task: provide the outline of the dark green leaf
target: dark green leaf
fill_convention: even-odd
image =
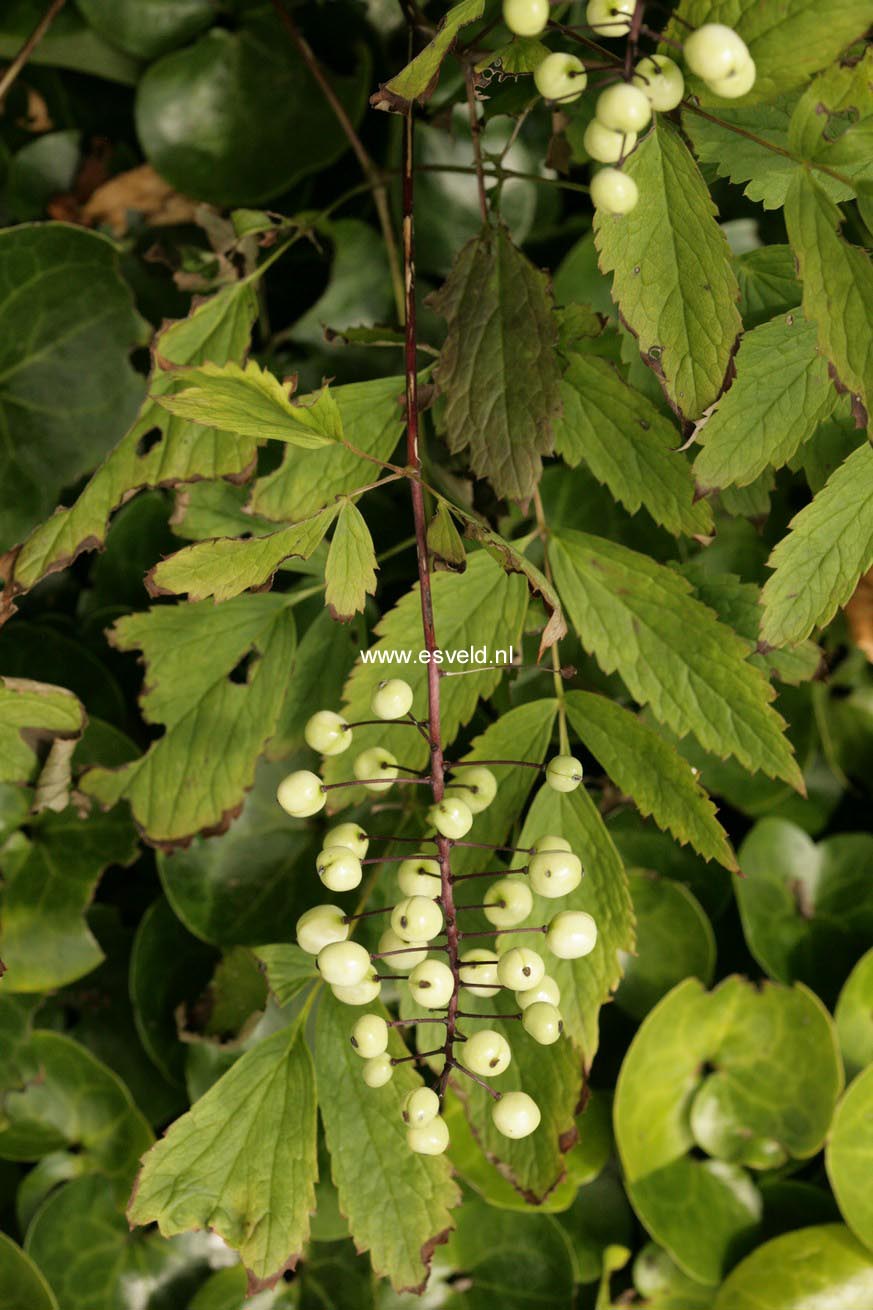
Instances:
[[[39,1269],[25,1252],[4,1234],[0,1232],[0,1310],[58,1310],[57,1301]]]
[[[647,871],[630,870],[630,889],[636,923],[636,953],[625,958],[623,977],[616,994],[616,1004],[637,1020],[641,1020],[674,985],[688,977],[696,977],[706,985],[712,983],[716,957],[716,942],[710,923],[696,899],[684,886]]]
[[[459,1212],[457,1229],[450,1237],[447,1249],[440,1257],[454,1270],[469,1277],[468,1289],[456,1289],[444,1303],[445,1310],[492,1310],[496,1302],[504,1310],[525,1310],[533,1304],[551,1310],[572,1305],[574,1293],[573,1267],[567,1242],[554,1219],[548,1216],[523,1216],[490,1208],[480,1201],[466,1203]]]
[[[788,1233],[760,1247],[731,1273],[718,1293],[712,1310],[795,1310],[804,1303],[834,1306],[834,1310],[862,1310],[873,1298],[873,1257],[843,1225],[829,1224]]]
[[[421,102],[429,99],[436,87],[442,63],[452,47],[461,28],[482,16],[485,0],[459,0],[441,19],[435,36],[402,71],[381,87],[371,100],[373,107],[397,111],[403,110],[410,101],[417,100]]]
[[[151,59],[177,46],[181,46],[210,23],[214,13],[210,0],[77,0],[78,6],[93,29],[115,46],[138,58]]]

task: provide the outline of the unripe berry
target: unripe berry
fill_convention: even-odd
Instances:
[[[317,957],[317,966],[324,980],[330,984],[341,986],[354,986],[364,981],[371,967],[370,954],[360,943],[348,941],[330,943],[321,949]]]
[[[463,1045],[463,1064],[473,1072],[481,1076],[498,1076],[507,1069],[511,1061],[511,1050],[508,1042],[500,1033],[489,1029],[483,1029],[471,1035]]]
[[[399,973],[408,973],[417,965],[426,959],[429,947],[427,942],[407,942],[389,928],[380,937],[378,947],[380,955],[386,953],[384,961],[392,971]],[[390,952],[401,952],[396,955]],[[410,949],[418,946],[418,950]]]
[[[573,852],[557,851],[542,851],[532,856],[528,868],[529,882],[533,892],[548,898],[556,898],[569,894],[578,886],[582,878],[582,865],[580,859]]]
[[[528,1006],[542,1002],[555,1007],[559,1006],[561,997],[558,985],[553,978],[546,974],[535,987],[516,993],[516,999],[521,1009],[525,1010]]]
[[[517,35],[526,37],[535,36],[542,32],[548,22],[549,14],[549,0],[503,0],[503,20],[510,31]]]
[[[422,1127],[432,1122],[439,1115],[440,1103],[437,1093],[427,1086],[420,1086],[410,1091],[403,1100],[401,1113],[403,1120],[409,1127]]]
[[[750,57],[746,44],[732,28],[720,23],[706,23],[685,39],[683,46],[683,53],[689,69],[707,82],[728,78],[745,66]]]
[[[722,98],[733,99],[739,98],[747,94],[752,88],[756,79],[756,67],[754,62],[750,57],[746,65],[737,69],[733,74],[724,79],[717,79],[709,83],[710,89]]]
[[[499,992],[499,982],[497,974],[498,956],[492,951],[481,947],[465,952],[460,958],[459,977],[462,984],[474,995],[488,998]]]
[[[388,790],[399,772],[396,757],[382,747],[373,747],[362,752],[356,757],[353,767],[354,775],[369,791],[380,792]]]
[[[351,851],[359,860],[363,860],[367,853],[369,842],[366,832],[356,823],[346,822],[329,829],[323,840],[323,849],[330,849],[337,847],[343,847]]]
[[[537,952],[527,948],[520,947],[512,949],[500,958],[498,969],[498,976],[501,983],[516,992],[524,991],[537,986],[545,974],[545,962]]]
[[[353,733],[343,717],[329,710],[319,710],[307,721],[304,731],[304,738],[309,747],[325,756],[333,756],[341,754],[351,745]]]
[[[332,847],[320,851],[316,861],[316,867],[320,879],[327,888],[336,892],[352,890],[361,883],[363,874],[360,859],[345,847]]]
[[[625,35],[629,32],[635,5],[633,0],[589,0],[586,13],[586,22],[599,35],[603,37],[616,38]]]
[[[497,928],[512,928],[523,922],[529,914],[533,905],[532,893],[526,882],[516,876],[501,879],[490,885],[484,897],[486,919]]]
[[[557,1041],[563,1032],[563,1023],[559,1012],[555,1006],[545,1002],[538,1001],[522,1010],[522,1023],[524,1028],[539,1044],[550,1045]]]
[[[451,840],[459,840],[467,834],[472,826],[473,816],[466,802],[448,794],[439,803],[432,806],[428,813],[428,820],[441,835]]]
[[[600,93],[596,105],[595,117],[602,125],[613,130],[623,132],[639,132],[647,126],[652,116],[652,108],[644,92],[638,87],[626,82],[620,82],[608,87]]]
[[[661,112],[668,112],[678,106],[682,99],[685,87],[683,75],[678,65],[667,56],[656,54],[644,58],[636,66],[633,81],[645,94],[654,110]]]
[[[363,1079],[367,1086],[375,1089],[385,1085],[393,1078],[394,1068],[391,1058],[386,1052],[367,1060],[363,1068]]]
[[[536,839],[532,844],[530,848],[531,852],[535,854],[543,851],[556,852],[570,852],[572,848],[569,842],[562,837],[550,834],[546,834]]]
[[[407,1143],[411,1151],[419,1154],[432,1155],[438,1155],[444,1153],[448,1146],[450,1140],[448,1127],[445,1121],[440,1115],[423,1126],[416,1126],[410,1127],[407,1133]]]
[[[367,1060],[383,1054],[387,1050],[389,1035],[388,1023],[381,1015],[367,1014],[360,1017],[352,1028],[350,1040],[356,1054]]]
[[[524,1138],[534,1132],[539,1125],[541,1118],[541,1113],[535,1101],[526,1093],[519,1091],[503,1093],[500,1099],[494,1103],[492,1110],[492,1120],[494,1125],[501,1134],[512,1139]]]
[[[437,1009],[448,1005],[454,990],[454,978],[451,970],[444,962],[428,959],[413,969],[409,977],[410,992],[416,1001],[426,1008]]]
[[[481,766],[462,770],[446,787],[446,791],[465,802],[473,814],[478,814],[487,808],[493,801],[497,793],[498,785],[495,777],[489,769]]]
[[[535,69],[534,80],[537,90],[548,101],[567,104],[579,99],[587,84],[587,76],[582,60],[570,53],[556,52],[545,56]]]
[[[405,896],[437,896],[441,887],[440,866],[437,860],[423,855],[418,855],[402,861],[398,869],[397,878],[399,886]]]
[[[616,215],[621,215],[631,212],[638,202],[638,189],[634,180],[624,172],[611,168],[603,168],[592,178],[590,186],[590,196],[595,208]]]
[[[637,132],[622,133],[606,127],[595,118],[590,121],[583,136],[583,146],[588,155],[596,161],[610,164],[614,163],[631,152],[637,141]]]
[[[553,954],[562,959],[576,959],[587,955],[595,948],[597,937],[597,930],[595,921],[590,914],[580,911],[562,911],[550,922],[546,935],[546,944]]]
[[[443,916],[439,905],[432,899],[420,896],[414,896],[400,901],[394,908],[391,917],[391,929],[407,943],[429,941],[440,933],[443,927]]]
[[[405,716],[411,708],[414,697],[412,688],[405,680],[395,678],[380,682],[375,689],[371,701],[371,708],[376,717],[387,721],[399,719]]]
[[[559,755],[551,760],[547,766],[546,773],[546,782],[554,790],[561,793],[569,793],[575,791],[583,780],[583,769],[581,763],[574,757],[567,755]]]
[[[300,770],[287,775],[280,783],[277,789],[277,799],[281,807],[291,816],[301,818],[310,816],[318,812],[324,807],[326,796],[321,779],[313,772],[306,770]]]
[[[331,992],[341,1003],[351,1006],[360,1006],[370,1004],[379,996],[381,989],[381,982],[375,978],[375,971],[371,971],[370,975],[361,982],[354,985],[331,985]]]
[[[349,936],[350,924],[345,921],[345,911],[339,907],[325,904],[313,907],[300,916],[296,925],[296,938],[298,946],[308,954],[318,955],[323,948],[332,943],[344,942]]]

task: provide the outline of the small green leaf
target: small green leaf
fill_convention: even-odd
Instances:
[[[726,1279],[715,1300],[712,1310],[794,1310],[805,1301],[809,1304],[833,1305],[834,1310],[862,1310],[873,1298],[873,1257],[844,1226],[836,1224],[808,1227],[787,1233],[761,1246],[737,1266]]]
[[[334,618],[345,622],[364,609],[367,595],[374,595],[376,590],[376,572],[378,568],[372,539],[364,517],[353,501],[345,500],[342,504],[325,565],[325,602]]]
[[[58,1310],[58,1304],[52,1291],[38,1267],[31,1258],[4,1233],[0,1233],[0,1310]]]
[[[429,551],[436,561],[436,567],[444,567],[457,572],[463,572],[466,567],[466,551],[451,514],[445,502],[440,501],[427,527],[427,543]]]
[[[315,1080],[312,1062],[299,1027],[281,1030],[251,1049],[187,1112],[147,1154],[128,1211],[131,1224],[156,1223],[165,1238],[195,1228],[210,1227],[234,1248],[257,1279],[269,1279],[294,1266],[309,1235],[309,1214],[314,1208],[317,1173]],[[244,1177],[237,1172],[241,1152],[245,1157]]]
[[[658,376],[674,409],[684,418],[697,419],[720,395],[741,324],[737,306],[738,288],[725,237],[717,223],[711,197],[693,159],[675,128],[659,117],[657,125],[630,156],[625,167],[639,187],[640,201],[628,216],[595,215],[595,231],[601,271],[613,274],[613,294],[625,321],[637,339],[641,355]]]
[[[833,1119],[826,1152],[827,1171],[842,1214],[852,1231],[869,1250],[873,1250],[873,1194],[870,1187],[871,1171],[873,1167],[873,1068],[869,1068],[857,1076],[837,1106]]]
[[[740,308],[745,329],[750,330],[764,323],[777,314],[784,314],[800,302],[802,293],[797,277],[794,258],[789,245],[773,244],[746,251],[735,260],[735,268],[740,289]]]
[[[465,1203],[458,1214],[458,1225],[441,1257],[452,1270],[469,1278],[471,1286],[445,1303],[447,1310],[492,1310],[496,1304],[503,1310],[529,1310],[531,1304],[545,1308],[569,1307],[575,1302],[574,1271],[568,1242],[554,1219],[546,1215],[517,1215],[505,1210],[495,1210],[479,1200]]]
[[[848,978],[840,994],[835,1011],[835,1019],[838,1036],[848,1079],[852,1079],[866,1065],[873,1063],[873,950],[869,950],[857,963]]]
[[[716,941],[710,922],[694,896],[682,885],[644,870],[630,870],[630,889],[636,926],[636,953],[627,957],[624,963],[624,975],[616,993],[616,1005],[640,1022],[665,994],[687,977],[696,977],[707,986],[712,982],[716,959]]]
[[[452,47],[461,28],[481,17],[484,10],[485,0],[460,0],[441,17],[435,36],[405,68],[386,83],[371,98],[371,104],[376,108],[402,113],[411,101],[416,100],[422,103],[430,98],[436,88],[442,64]]]
[[[318,980],[320,976],[314,962],[314,958],[295,945],[287,943],[257,947],[254,953],[266,969],[269,987],[280,1006],[284,1006],[290,1001],[305,987],[314,980]]]
[[[22,678],[0,677],[0,782],[8,783],[33,781],[39,767],[35,747],[38,742],[58,740],[77,742],[86,724],[84,709],[74,694],[66,689]]]

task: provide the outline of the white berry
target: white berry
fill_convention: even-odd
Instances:
[[[323,840],[323,849],[330,849],[336,847],[343,847],[351,851],[360,861],[365,858],[369,845],[369,841],[366,833],[357,823],[347,822],[329,829]]]
[[[526,882],[516,876],[501,879],[490,885],[484,897],[485,908],[484,913],[486,918],[491,924],[500,929],[516,927],[526,919],[534,905],[532,893]]]
[[[277,789],[277,799],[281,807],[291,816],[301,818],[310,816],[318,812],[324,807],[326,796],[321,779],[313,772],[306,770],[300,770],[287,775],[280,783]]]
[[[582,878],[582,861],[572,852],[544,850],[532,856],[528,868],[530,886],[534,892],[548,898],[556,898],[569,894],[578,886]]]
[[[535,987],[516,993],[516,999],[521,1009],[525,1010],[528,1006],[542,1002],[558,1008],[561,998],[560,989],[554,979],[548,975],[544,975],[540,981]]]
[[[511,1061],[511,1049],[506,1039],[495,1030],[483,1029],[471,1035],[462,1047],[462,1063],[473,1072],[482,1076],[498,1076],[507,1069]]]
[[[501,1134],[512,1139],[524,1138],[535,1131],[541,1120],[541,1113],[535,1101],[526,1093],[518,1091],[504,1093],[492,1108],[492,1120],[494,1125]]]
[[[737,69],[733,74],[724,79],[713,80],[709,84],[710,88],[715,94],[727,99],[737,99],[747,94],[752,88],[756,79],[756,67],[754,62],[750,57],[746,65]]]
[[[403,861],[398,868],[397,878],[399,886],[405,896],[437,896],[441,887],[440,866],[437,860],[423,855],[417,855]]]
[[[331,943],[322,948],[317,957],[317,966],[324,980],[330,984],[342,986],[354,986],[364,980],[371,968],[370,955],[364,947],[357,942],[345,941]]]
[[[613,130],[623,132],[639,132],[647,126],[652,116],[652,108],[644,92],[638,87],[626,82],[620,82],[608,87],[599,95],[596,105],[596,118],[604,126]]]
[[[546,944],[553,954],[562,959],[576,959],[587,955],[595,948],[597,937],[597,930],[595,921],[590,914],[582,911],[562,911],[550,922],[546,935]]]
[[[363,873],[360,859],[345,847],[332,847],[321,850],[316,861],[316,866],[319,877],[325,887],[336,892],[352,890],[362,882]]]
[[[617,215],[629,213],[636,206],[638,199],[638,189],[634,180],[624,172],[613,168],[603,168],[595,174],[591,181],[590,188],[591,199],[596,209]]]
[[[582,60],[570,53],[562,52],[555,52],[546,56],[537,66],[534,73],[534,82],[539,93],[548,101],[566,104],[579,99],[587,84],[587,76]]]
[[[482,948],[476,948],[464,953],[460,958],[459,977],[462,984],[474,995],[488,998],[499,992],[499,982],[497,974],[498,957],[495,952]]]
[[[467,834],[472,826],[473,818],[472,812],[466,802],[448,794],[439,803],[432,806],[428,813],[428,820],[441,835],[451,840],[459,840]]]
[[[537,986],[545,974],[545,962],[537,952],[528,948],[518,947],[510,950],[501,957],[498,967],[498,976],[501,984],[517,992],[524,991]]]
[[[410,1127],[422,1127],[432,1122],[439,1115],[440,1103],[439,1098],[436,1092],[425,1086],[420,1086],[410,1091],[403,1100],[401,1112],[404,1122]]]
[[[399,973],[408,973],[417,965],[426,959],[429,947],[427,942],[407,942],[398,936],[390,927],[380,937],[378,947],[379,954],[385,956],[384,961],[392,971]]]
[[[404,680],[395,678],[380,682],[374,690],[371,701],[371,708],[376,717],[387,721],[401,719],[410,711],[414,697],[412,687]]]
[[[353,734],[345,719],[340,715],[328,710],[319,710],[307,721],[304,731],[304,738],[310,748],[326,756],[333,756],[341,754],[351,745]]]
[[[360,1017],[352,1028],[350,1040],[356,1054],[367,1060],[383,1054],[387,1050],[389,1035],[388,1024],[382,1016],[374,1014],[367,1014]]]
[[[583,136],[583,146],[587,154],[596,161],[604,163],[615,163],[631,152],[637,141],[637,132],[622,133],[606,127],[595,118],[590,121]]]
[[[417,1002],[426,1008],[435,1009],[448,1005],[454,990],[454,978],[451,970],[444,962],[428,959],[414,968],[409,976],[410,992]]]
[[[645,94],[654,110],[661,112],[668,112],[677,107],[683,98],[685,87],[684,78],[680,68],[673,60],[663,55],[656,54],[643,58],[636,66],[633,81]]]
[[[317,955],[326,945],[344,941],[349,937],[350,925],[346,920],[345,911],[337,906],[325,904],[312,907],[301,915],[296,924],[296,938],[298,946],[308,954]]]
[[[363,1078],[366,1085],[372,1088],[378,1088],[387,1084],[393,1076],[394,1068],[391,1058],[386,1052],[367,1060],[363,1069]]]
[[[468,806],[472,814],[477,814],[485,810],[493,801],[497,793],[497,782],[492,772],[483,766],[460,770],[458,777],[453,779],[447,786],[446,791],[463,800]]]
[[[442,1116],[438,1116],[425,1125],[410,1127],[407,1133],[407,1143],[410,1149],[417,1154],[434,1155],[442,1154],[447,1148],[450,1140],[448,1127]]]
[[[380,747],[372,747],[358,754],[354,762],[353,769],[356,779],[364,784],[367,790],[377,792],[388,790],[398,775],[397,760],[392,753]]]
[[[351,1006],[360,1006],[370,1004],[379,996],[381,989],[381,983],[374,975],[374,970],[370,975],[356,985],[331,985],[331,992],[341,1003]]]
[[[402,900],[394,907],[391,917],[391,929],[406,942],[427,942],[437,936],[443,929],[443,916],[440,906],[432,899],[420,896],[413,896]]]
[[[586,20],[589,26],[601,36],[613,38],[625,35],[629,32],[634,8],[634,0],[589,0],[586,13]]]
[[[527,37],[535,36],[542,32],[548,22],[549,14],[549,0],[503,0],[503,21],[514,34]]]
[[[746,44],[732,28],[718,23],[709,23],[702,26],[684,40],[683,53],[689,69],[707,82],[728,78],[744,66],[750,57]]]
[[[539,1044],[550,1045],[557,1041],[563,1032],[563,1023],[559,1012],[555,1006],[546,1002],[538,1001],[522,1010],[522,1023],[524,1028]]]

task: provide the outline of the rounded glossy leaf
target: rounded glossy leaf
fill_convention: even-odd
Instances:
[[[873,1066],[857,1076],[838,1105],[832,1124],[826,1155],[827,1170],[843,1216],[855,1234],[869,1248],[873,1251]]]
[[[56,1299],[47,1282],[38,1268],[25,1252],[4,1234],[0,1232],[0,1310],[58,1310]]]
[[[616,1004],[639,1021],[677,983],[688,977],[696,977],[706,984],[712,982],[716,952],[715,938],[709,920],[694,896],[683,885],[642,870],[633,870],[629,879],[637,930],[636,955],[623,955],[624,975],[615,997]]]
[[[569,1306],[573,1303],[574,1271],[567,1242],[557,1222],[549,1215],[518,1215],[489,1207],[480,1201],[473,1201],[456,1210],[457,1228],[451,1233],[445,1252],[440,1254],[439,1263],[466,1275],[465,1290],[443,1304],[450,1310],[493,1310],[496,1304],[503,1310],[527,1310],[533,1303],[548,1306]]]
[[[78,6],[93,29],[115,46],[138,58],[151,59],[186,42],[210,23],[215,16],[215,7],[211,0],[77,0]]]
[[[721,1287],[712,1310],[868,1310],[873,1303],[873,1257],[843,1225],[834,1224],[799,1229],[762,1245],[736,1267]]]
[[[731,874],[723,868],[698,856],[690,846],[680,846],[669,834],[658,829],[652,820],[644,820],[636,811],[626,810],[615,815],[608,824],[610,834],[628,868],[644,869],[688,888],[710,919],[716,920],[731,898]]]
[[[873,1062],[873,949],[859,960],[846,982],[839,997],[835,1012],[837,1032],[845,1066],[847,1078],[851,1079],[863,1068]]]

